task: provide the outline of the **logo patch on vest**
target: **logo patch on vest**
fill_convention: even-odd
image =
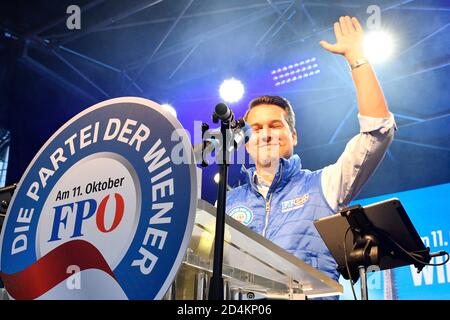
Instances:
[[[302,207],[307,202],[309,198],[309,194],[308,193],[300,197],[294,198],[296,199],[289,200],[282,202],[282,213],[288,212]]]
[[[248,207],[240,205],[233,208],[228,212],[228,216],[229,215],[236,220],[247,226],[252,222],[253,218],[253,214],[251,210]]]

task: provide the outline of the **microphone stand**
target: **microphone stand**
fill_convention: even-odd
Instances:
[[[224,300],[224,280],[222,275],[225,227],[226,194],[228,185],[228,170],[230,162],[230,156],[233,150],[239,148],[239,143],[235,143],[235,129],[243,130],[246,136],[248,129],[243,119],[235,120],[232,112],[225,104],[221,103],[216,106],[215,111],[212,116],[212,120],[216,124],[221,121],[220,129],[221,145],[222,149],[219,148],[216,152],[216,157],[218,161],[220,178],[219,182],[217,206],[215,234],[214,247],[213,270],[209,288],[208,297],[209,300]],[[202,126],[203,143],[202,162],[202,167],[209,166],[208,162],[204,158],[204,153],[206,146],[206,141],[204,137],[205,133],[209,130],[209,126],[205,122]],[[221,159],[218,157],[221,150]],[[245,141],[245,135],[242,139]]]
[[[223,121],[221,121],[222,155],[222,161],[219,161],[219,172],[220,176],[218,194],[216,221],[214,247],[213,274],[210,283],[208,298],[208,300],[224,300],[224,280],[222,275],[224,240],[225,218],[226,200],[229,160],[229,154],[227,144],[227,133],[230,132],[230,124]],[[213,115],[213,122],[217,123],[219,120],[215,112]]]

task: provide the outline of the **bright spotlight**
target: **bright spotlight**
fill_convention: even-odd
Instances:
[[[242,82],[234,78],[233,78],[225,80],[222,84],[221,84],[219,92],[222,99],[226,102],[233,103],[239,101],[243,96],[245,91]]]
[[[177,117],[177,113],[176,111],[171,105],[167,104],[163,104],[162,106],[161,104],[161,107],[170,113],[175,117]]]
[[[364,49],[366,57],[373,63],[379,63],[384,61],[388,59],[392,54],[394,50],[394,45],[392,37],[389,33],[382,31],[372,31],[365,35],[364,45]]]
[[[219,184],[220,178],[220,174],[218,173],[216,173],[214,177],[214,180],[216,184]]]

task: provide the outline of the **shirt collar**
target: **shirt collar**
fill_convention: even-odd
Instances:
[[[292,176],[301,170],[302,166],[300,157],[296,154],[293,154],[289,159],[281,158],[280,159],[277,171],[274,180],[278,182],[276,187],[281,187],[285,185],[289,181]],[[257,167],[253,166],[247,169],[243,164],[241,172],[245,174],[247,182],[254,187],[257,188],[256,179],[256,168]]]

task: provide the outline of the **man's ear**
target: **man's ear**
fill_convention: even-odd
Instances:
[[[295,129],[294,130],[292,133],[293,143],[294,146],[297,146],[298,142],[297,133]]]

